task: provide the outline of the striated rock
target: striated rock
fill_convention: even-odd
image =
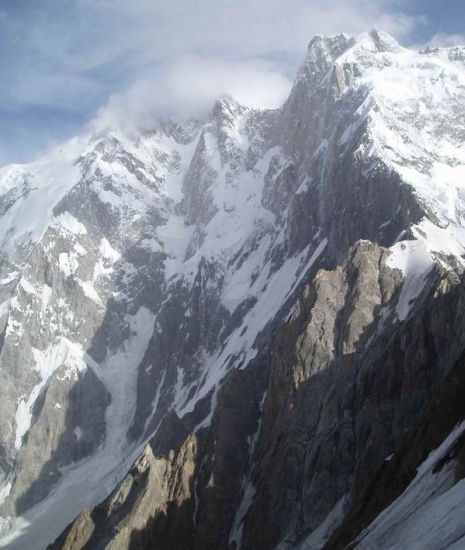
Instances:
[[[156,539],[158,548],[187,548],[190,543],[189,533],[193,515],[193,478],[198,443],[194,437],[189,437],[177,452],[171,451],[166,458],[155,456],[150,445],[146,446],[143,453],[125,479],[112,496],[92,511],[84,510],[77,519],[50,548],[82,549],[87,548],[110,548],[114,549],[151,547],[151,540]]]
[[[331,537],[324,547],[329,550],[356,546],[361,548],[370,547],[364,536],[356,537],[378,516],[391,505],[394,511],[397,501],[400,505],[402,494],[407,491],[425,462],[430,457],[435,457],[430,461],[429,468],[433,475],[439,475],[448,465],[453,464],[453,486],[464,478],[464,465],[465,442],[463,431],[457,430],[465,418],[465,411],[463,397],[465,378],[464,359],[462,355],[442,383],[436,395],[433,396],[418,424],[406,434],[395,453],[383,462],[379,469],[370,477],[363,489],[353,493],[351,505],[342,524]],[[436,532],[434,523],[417,535],[431,544],[438,544],[444,538]],[[425,499],[417,498],[411,513],[427,514],[425,508],[440,495],[434,493]],[[398,524],[408,523],[409,517],[397,518]],[[382,536],[388,545],[389,538],[393,533],[384,532]],[[462,537],[465,535],[465,527],[462,522],[458,527]],[[382,543],[380,537],[377,542],[370,542],[380,547]],[[451,439],[448,445],[443,445],[447,438]],[[366,539],[370,539],[370,528],[366,535]],[[449,437],[456,429],[456,437]],[[460,537],[455,534],[454,542]],[[448,489],[443,486],[440,492]],[[435,450],[442,448],[442,453]],[[450,521],[455,521],[451,516]]]
[[[399,445],[406,431],[417,423],[430,397],[437,389],[463,348],[463,293],[460,286],[450,285],[454,277],[438,274],[410,321],[401,327],[390,321],[388,312],[398,294],[400,282],[397,274],[385,266],[386,253],[371,243],[362,242],[353,249],[344,267],[328,272],[320,271],[304,291],[275,345],[270,383],[265,404],[253,478],[256,495],[245,524],[243,548],[273,548],[282,540],[291,547],[307,532],[315,531],[345,495],[357,494],[372,473]],[[452,350],[445,345],[447,331],[457,346]],[[449,318],[454,318],[452,336]]]

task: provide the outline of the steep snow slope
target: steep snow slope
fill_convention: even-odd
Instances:
[[[330,550],[346,548],[351,541],[354,548],[461,548],[465,529],[462,512],[464,493],[463,489],[465,436],[463,420],[465,412],[463,394],[465,381],[464,358],[463,353],[431,398],[419,422],[407,432],[398,448],[382,462],[362,491],[353,495],[351,501],[347,501],[345,514],[338,520],[342,527],[337,528],[324,548]]]
[[[206,120],[159,125],[150,133],[127,137],[119,128],[88,134],[70,142],[34,164],[2,168],[0,173],[1,317],[3,344],[0,359],[2,393],[0,439],[3,515],[25,517],[5,520],[6,542],[18,536],[18,548],[32,540],[45,547],[83,507],[97,504],[117,485],[147,440],[161,433],[166,419],[176,414],[192,434],[211,425],[223,380],[234,369],[245,369],[261,356],[264,335],[284,322],[301,284],[313,276],[318,267],[340,264],[360,238],[391,247],[385,265],[403,278],[378,325],[405,322],[412,314],[436,266],[461,269],[465,242],[463,226],[465,158],[465,74],[462,49],[415,52],[402,48],[388,35],[375,31],[355,39],[345,36],[313,39],[288,101],[280,110],[259,112],[247,109],[228,97],[219,98]]]
[[[184,416],[214,389],[229,368],[246,364],[254,354],[252,344],[259,331],[271,320],[298,282],[299,275],[324,251],[324,238],[289,256],[289,261],[266,259],[284,243],[284,229],[273,227],[273,215],[260,204],[263,184],[270,157],[279,158],[276,146],[254,163],[253,170],[243,170],[247,134],[238,132],[245,109],[225,97],[215,107],[210,118],[186,144],[176,142],[162,130],[133,142],[117,131],[82,139],[83,149],[74,154],[74,143],[63,146],[72,153],[66,160],[73,177],[61,196],[47,190],[41,208],[48,214],[35,229],[17,228],[18,239],[23,238],[25,254],[17,259],[13,253],[7,259],[22,276],[13,290],[13,316],[9,315],[3,354],[11,361],[9,346],[21,346],[21,358],[31,367],[22,369],[19,380],[9,367],[4,372],[10,394],[8,407],[13,409],[16,395],[20,396],[11,425],[5,425],[4,439],[8,459],[21,465],[21,471],[6,469],[6,488],[11,491],[5,510],[21,512],[45,496],[51,481],[57,483],[66,469],[65,481],[56,487],[51,499],[31,515],[37,525],[44,511],[65,523],[85,505],[98,502],[112,486],[95,480],[116,479],[124,473],[144,438],[149,437],[170,408]],[[185,348],[178,360],[153,365],[144,355],[148,345],[164,347],[173,321],[164,313],[172,307],[187,326]],[[60,165],[51,183],[45,177],[42,186],[47,189],[62,178],[68,183],[69,172]],[[38,202],[27,196],[17,208],[34,213]],[[81,397],[88,384],[96,384],[94,405]],[[196,335],[197,325],[208,331],[209,316],[219,319],[208,336]],[[58,423],[56,434],[43,450],[43,432]],[[95,418],[83,425],[80,409],[89,405]],[[35,164],[18,169],[17,179],[40,170]],[[53,173],[55,154],[40,163]],[[62,502],[72,490],[76,498],[65,507]],[[243,310],[236,321],[231,316],[240,304]],[[195,289],[200,287],[201,304],[195,302]],[[147,392],[147,384],[160,382]],[[126,433],[135,431],[128,443]]]
[[[445,547],[446,548],[461,548],[465,534],[462,512],[465,502],[465,480],[456,480],[456,463],[452,460],[436,473],[434,466],[451,448],[464,431],[465,423],[462,423],[448,436],[440,447],[430,454],[428,458],[419,468],[416,476],[399,499],[381,514],[362,536],[357,545],[359,549],[368,548],[390,549],[403,548],[416,549]]]

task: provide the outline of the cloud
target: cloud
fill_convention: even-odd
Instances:
[[[392,3],[385,0],[312,0],[198,0],[194,3],[188,3],[184,0],[159,1],[143,0],[97,0],[91,4],[106,11],[107,17],[116,22],[119,15],[131,22],[132,27],[125,37],[126,48],[141,52],[146,60],[180,56],[185,54],[206,55],[213,54],[248,58],[285,52],[294,54],[301,51],[314,34],[331,34],[339,32],[358,33],[368,30],[374,26],[379,26],[401,38],[412,29],[418,19],[392,10]],[[87,0],[81,0],[88,10],[92,8]]]
[[[447,48],[452,47],[459,45],[465,45],[465,34],[453,34],[437,33],[430,39],[426,45],[433,47],[443,47]]]
[[[0,104],[4,110],[15,112],[34,109],[41,113],[45,108],[72,114],[77,119],[92,119],[98,111],[100,117],[129,120],[142,121],[149,115],[201,108],[215,95],[226,92],[251,105],[272,105],[280,102],[304,55],[306,46],[313,35],[343,32],[357,34],[376,26],[403,40],[420,23],[422,18],[404,14],[397,6],[398,0],[236,0],[75,0],[23,0],[3,4],[0,13],[0,67],[3,85],[0,89]],[[55,116],[56,133],[61,136],[60,118]],[[54,127],[44,119],[44,128],[53,133]],[[8,127],[0,121],[0,132],[9,133]],[[71,131],[79,132],[78,125]]]
[[[417,18],[390,10],[390,3],[385,0],[256,0],[198,0],[194,3],[180,0],[75,0],[71,5],[63,0],[24,0],[29,9],[8,12],[0,23],[6,48],[11,58],[10,71],[15,75],[9,85],[16,100],[41,105],[56,102],[61,106],[75,107],[75,99],[83,100],[85,95],[100,100],[104,90],[111,93],[159,69],[160,65],[168,65],[188,56],[207,59],[214,58],[236,63],[266,60],[274,65],[273,69],[288,74],[295,70],[308,42],[314,34],[333,34],[338,32],[359,33],[377,26],[401,39],[419,22]]]
[[[124,92],[112,95],[104,108],[100,110],[93,124],[98,127],[113,126],[134,127],[148,129],[154,120],[173,117],[186,118],[203,115],[210,110],[215,99],[224,94],[230,95],[243,104],[253,108],[271,108],[280,106],[286,99],[291,87],[291,81],[284,75],[270,67],[267,63],[237,62],[226,61],[216,58],[200,58],[191,56],[177,60],[163,70],[140,79]]]
[[[323,1],[293,0],[199,0],[193,5],[177,0],[152,2],[147,0],[135,0],[130,3],[120,0],[97,0],[96,6],[104,8],[112,21],[118,15],[136,24],[137,33],[128,32],[121,46],[120,59],[126,58],[126,66],[138,67],[139,76],[127,91],[113,95],[98,117],[99,123],[116,124],[145,124],[155,117],[175,115],[184,116],[209,108],[213,100],[222,93],[228,93],[243,103],[255,107],[274,107],[283,102],[290,90],[290,83],[304,54],[307,43],[314,34],[334,34],[340,32],[357,34],[377,25],[401,39],[419,22],[418,18],[395,12],[388,14],[386,1],[348,0]],[[89,7],[88,0],[80,0]]]

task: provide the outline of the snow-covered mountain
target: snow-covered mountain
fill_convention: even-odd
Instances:
[[[0,169],[0,388],[0,486],[2,545],[13,548],[44,548],[60,535],[56,548],[302,548],[343,547],[355,539],[359,548],[401,548],[405,533],[419,530],[439,548],[464,536],[463,453],[438,474],[434,470],[464,431],[449,422],[421,443],[423,455],[416,457],[417,476],[371,508],[381,517],[358,513],[356,506],[388,460],[410,461],[407,442],[427,420],[430,403],[465,350],[465,286],[465,48],[408,50],[380,31],[359,36],[314,37],[287,101],[279,110],[254,111],[224,95],[204,119],[155,124],[152,132],[129,133],[118,127],[91,131],[64,144],[39,161]],[[447,520],[432,534],[430,522],[407,523],[406,513],[433,514],[440,497],[450,503]],[[454,423],[465,420],[465,413],[456,410]]]

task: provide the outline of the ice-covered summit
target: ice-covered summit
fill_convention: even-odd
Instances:
[[[333,70],[335,65],[339,67],[356,63],[369,65],[376,63],[376,54],[399,53],[404,50],[393,37],[386,33],[374,29],[370,32],[364,33],[356,37],[343,34],[328,36],[317,35],[309,42],[307,55],[300,69],[297,80],[306,79],[312,84],[316,84],[317,79],[323,79]]]
[[[403,48],[388,34],[376,30],[353,39],[344,35],[332,37],[317,37],[310,42],[309,52],[296,80],[290,101],[292,111],[304,103],[308,119],[315,119],[312,125],[319,137],[331,141],[338,135],[339,144],[358,148],[361,153],[383,162],[399,173],[405,183],[411,186],[441,223],[462,223],[462,217],[465,174],[465,73],[462,63],[463,48],[429,49],[420,52]]]

